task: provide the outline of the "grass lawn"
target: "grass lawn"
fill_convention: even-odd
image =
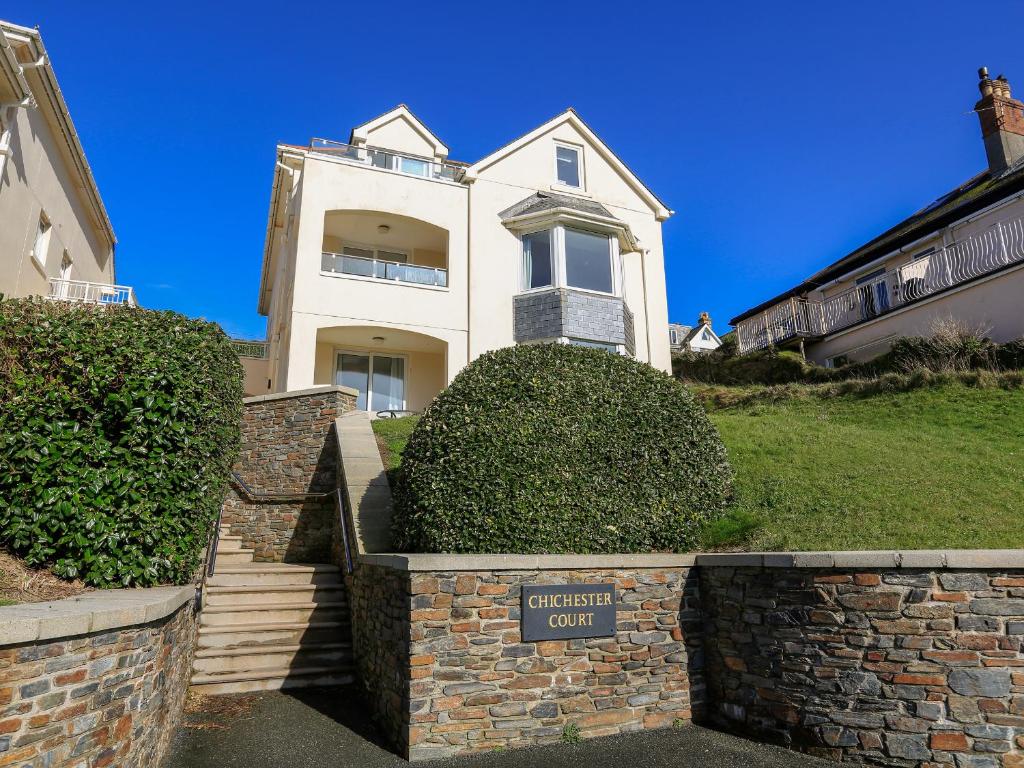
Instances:
[[[401,455],[412,431],[420,417],[416,415],[393,419],[377,419],[372,422],[373,429],[380,447],[386,470],[393,470],[398,467],[401,462]]]
[[[1009,548],[1024,547],[1024,390],[982,389],[957,384],[873,396],[805,397],[770,403],[713,408],[709,414],[720,430],[736,475],[736,501],[727,516],[706,528],[703,540],[707,549],[758,549]],[[390,467],[395,467],[417,417],[374,421],[374,429],[390,455]]]
[[[711,417],[720,430],[736,474],[736,503],[726,518],[709,527],[705,539],[707,547],[736,547],[746,549],[1011,548],[1024,547],[1024,391],[951,385],[868,397],[808,398],[711,410]]]

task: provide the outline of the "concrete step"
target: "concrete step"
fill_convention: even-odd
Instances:
[[[211,606],[237,606],[260,605],[269,603],[290,602],[318,603],[322,602],[347,603],[347,594],[343,584],[301,584],[296,585],[226,586],[208,587],[206,591],[206,605]]]
[[[235,586],[248,586],[257,587],[279,585],[340,584],[342,575],[336,566],[328,564],[314,564],[308,565],[271,563],[225,564],[218,559],[214,575],[207,580],[208,587]]]
[[[277,622],[228,625],[224,626],[201,626],[198,631],[198,647],[227,649],[244,648],[254,648],[285,645],[304,645],[313,643],[344,642],[349,639],[349,625],[347,621],[317,621],[283,623]]]
[[[352,649],[350,643],[338,642],[295,645],[263,646],[255,648],[215,649],[200,649],[196,652],[193,669],[196,674],[216,675],[259,671],[273,669],[288,669],[308,667],[331,667],[337,669],[348,668],[352,661]]]
[[[229,550],[225,551],[217,550],[216,566],[237,565],[244,564],[253,562],[254,550],[248,549],[240,548],[235,550]]]
[[[226,551],[237,551],[242,549],[243,536],[220,535],[218,539],[218,555],[219,555]]]
[[[243,606],[207,606],[200,615],[200,626],[205,627],[229,626],[252,624],[313,622],[318,621],[341,621],[347,617],[347,603],[324,602],[320,603],[306,602],[285,602]]]
[[[268,670],[260,672],[213,675],[195,674],[192,678],[191,683],[200,692],[206,694],[227,694],[301,687],[347,685],[354,682],[354,675],[351,671],[340,670],[329,667],[306,667],[287,670]]]

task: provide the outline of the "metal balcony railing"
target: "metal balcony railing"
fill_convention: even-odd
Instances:
[[[230,339],[239,357],[266,359],[268,352],[268,346],[267,342],[238,339]]]
[[[373,147],[355,146],[320,138],[313,138],[310,143],[310,151],[395,172],[418,177],[455,181],[458,173],[462,170],[462,166],[444,162],[439,162],[433,159]]]
[[[736,327],[740,352],[744,353],[764,348],[803,336],[825,336],[881,315],[915,301],[952,288],[1010,265],[1024,262],[1024,217],[995,224],[989,229],[889,271],[875,278],[819,301],[792,298],[738,323]]]
[[[133,288],[128,286],[99,283],[58,278],[50,278],[48,282],[48,292],[46,298],[51,300],[93,304],[104,306],[115,305],[137,306]]]
[[[448,274],[446,269],[404,263],[344,254],[324,252],[322,256],[321,270],[325,272],[330,272],[426,286],[447,287]]]

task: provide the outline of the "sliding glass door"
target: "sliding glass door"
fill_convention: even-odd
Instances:
[[[354,352],[340,352],[337,356],[336,383],[358,390],[357,409],[375,412],[385,410],[405,410],[405,372],[406,362],[404,357]]]

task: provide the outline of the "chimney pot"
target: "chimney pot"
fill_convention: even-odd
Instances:
[[[979,68],[978,73],[979,79],[987,79],[989,74],[987,67],[983,67]]]

